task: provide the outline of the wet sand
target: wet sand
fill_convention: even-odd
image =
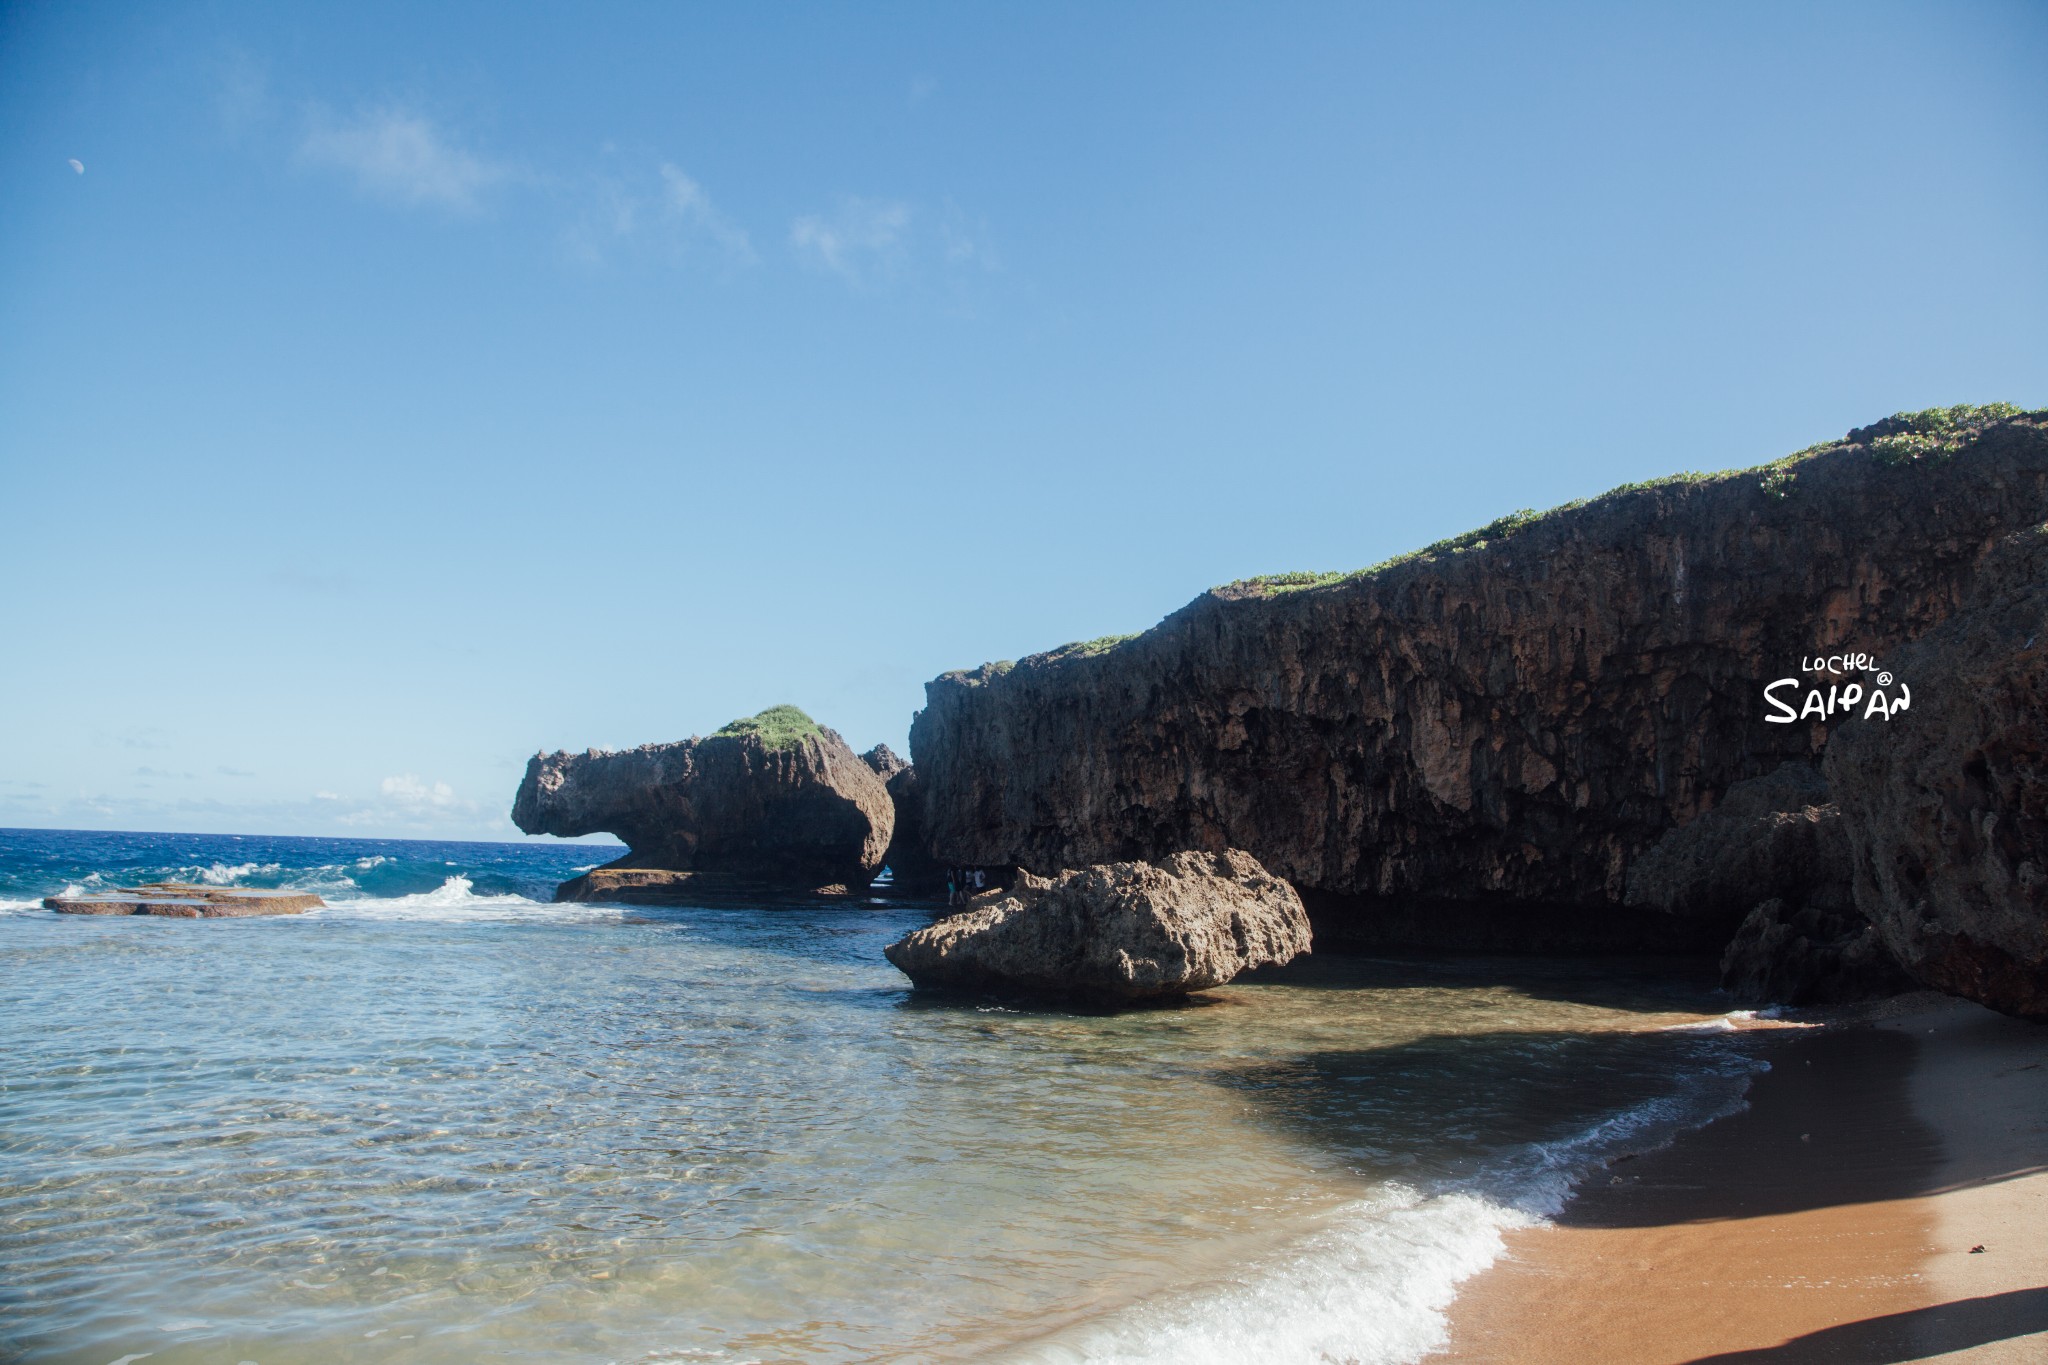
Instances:
[[[1656,1152],[1620,1160],[1584,1188],[1555,1226],[1511,1234],[1505,1258],[1466,1286],[1452,1310],[1450,1347],[1429,1359],[1498,1365],[1862,1365],[1935,1359],[1983,1365],[2048,1363],[2048,1030],[1955,1002],[1917,996],[1884,1017],[1759,1035],[1772,1068],[1752,1085],[1749,1108]]]

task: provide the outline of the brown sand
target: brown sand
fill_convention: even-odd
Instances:
[[[1451,1312],[1451,1345],[1430,1360],[1516,1365],[1863,1365],[1935,1359],[1981,1365],[2048,1365],[2048,1027],[2019,1023],[1970,1005],[1921,999],[1895,1018],[1759,1035],[1772,1069],[1751,1087],[1750,1108],[1653,1153],[1619,1161],[1584,1188],[1555,1226],[1510,1234],[1507,1257],[1467,1285]]]

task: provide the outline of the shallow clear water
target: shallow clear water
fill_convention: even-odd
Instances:
[[[1411,1359],[1434,1341],[1452,1286],[1496,1253],[1500,1229],[1554,1208],[1575,1173],[1734,1104],[1752,1064],[1730,1034],[1676,1026],[1723,1009],[1709,994],[1609,970],[1463,962],[1323,960],[1182,1009],[1096,1015],[914,997],[879,950],[927,916],[884,903],[661,910],[543,905],[529,896],[605,853],[585,846],[383,845],[0,831],[0,1189],[0,1338],[19,1360],[91,1362],[585,1361]],[[316,886],[332,908],[300,917],[201,921],[58,917],[31,899],[114,866],[248,884]]]

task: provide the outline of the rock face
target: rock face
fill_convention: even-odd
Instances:
[[[1913,989],[1915,984],[1881,940],[1875,927],[1853,908],[1839,909],[1816,903],[1790,903],[1776,897],[1759,903],[1746,917],[1722,955],[1722,983],[1738,1004],[1751,1006],[1829,1004],[1875,999]]]
[[[1849,908],[1850,855],[1840,810],[1830,800],[1825,779],[1814,764],[1790,761],[1768,775],[1733,784],[1717,807],[1669,831],[1632,863],[1626,886],[1626,903],[1692,919],[1709,919],[1731,931],[1760,901],[1775,897],[1799,902],[1838,893],[1842,908]]]
[[[2048,1021],[2048,527],[2015,535],[1989,556],[1968,599],[1952,619],[1897,655],[1894,669],[1913,686],[1912,708],[1884,726],[1845,731],[1830,744],[1825,760],[1828,782],[1848,818],[1857,904],[1906,968],[1925,983],[2017,1016]]]
[[[1735,783],[1716,808],[1669,832],[1634,861],[1625,897],[1630,904],[1709,925],[1729,940],[1722,956],[1722,984],[1742,1005],[1839,1003],[1877,998],[1912,988],[1913,984],[1853,904],[1848,826],[1818,767],[1794,761],[1765,776]]]
[[[833,732],[790,708],[777,708],[709,737],[615,752],[537,754],[529,763],[511,817],[523,831],[566,837],[608,831],[629,845],[630,855],[562,887],[557,898],[665,900],[716,882],[796,889],[865,886],[880,868],[894,828],[893,806],[882,779]]]
[[[1025,876],[1012,892],[989,906],[950,916],[886,948],[888,959],[920,986],[1072,996],[1122,1002],[1172,998],[1227,982],[1247,967],[1287,962],[1309,948],[1309,926],[1296,892],[1241,851],[1182,852],[1158,863],[1126,862],[1067,871],[1054,880]]]
[[[1806,656],[1853,648],[1882,658],[1947,618],[1996,539],[2048,518],[2048,416],[1986,417],[1925,447],[1894,422],[1772,469],[1665,481],[1540,516],[1516,517],[1377,570],[1326,581],[1299,575],[1214,589],[1135,639],[1094,643],[935,679],[911,732],[926,847],[939,862],[1052,868],[1164,856],[1175,849],[1240,847],[1304,891],[1322,933],[1342,937],[1399,916],[1446,947],[1468,944],[1471,915],[1601,911],[1620,941],[1627,922],[1660,917],[1624,904],[1630,864],[1669,830],[1713,808],[1734,785],[1817,755],[1829,723],[1768,724],[1763,686],[1798,672]],[[1738,917],[1762,896],[1715,912]]]
[[[59,913],[79,915],[135,915],[180,918],[244,917],[296,914],[325,906],[318,895],[291,891],[212,887],[177,883],[154,883],[136,887],[118,887],[115,892],[44,898],[45,907]]]

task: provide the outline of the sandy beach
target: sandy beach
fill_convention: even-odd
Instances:
[[[1555,1225],[1512,1234],[1504,1260],[1467,1285],[1452,1311],[1450,1346],[1431,1360],[1523,1365],[1800,1365],[1805,1362],[1955,1361],[1981,1365],[2048,1361],[2048,1030],[1962,1003],[1924,995],[1870,1015],[1762,1035],[1770,1070],[1753,1083],[1748,1108],[1655,1152],[1619,1160],[1582,1190]]]

